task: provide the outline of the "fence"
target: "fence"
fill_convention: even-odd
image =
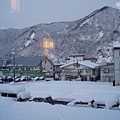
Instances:
[[[33,71],[29,70],[31,71],[25,71],[15,70],[15,76],[26,76],[37,77],[35,76],[40,77],[46,77],[46,74],[37,70],[31,70]],[[3,76],[14,76],[14,71],[6,70],[2,70],[0,71]]]

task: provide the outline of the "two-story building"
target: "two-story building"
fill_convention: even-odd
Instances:
[[[114,67],[114,63],[106,63],[106,65],[104,65],[100,66],[100,80],[103,82],[113,82],[114,78],[114,70],[115,72]]]
[[[78,78],[79,76],[81,79],[82,80],[86,80],[84,81],[89,80],[93,80],[97,81],[95,80],[100,80],[99,73],[99,64],[94,63],[90,61],[85,60],[79,61],[78,60],[76,61],[65,64],[60,67],[62,69],[61,78],[62,80],[69,79],[69,80]]]
[[[66,60],[66,63],[74,62],[78,60],[79,61],[83,61],[83,60],[85,56],[85,54],[70,54],[72,55],[68,55],[70,56],[64,60]]]
[[[114,78],[115,81],[116,86],[118,84],[120,84],[120,44],[116,44],[116,46],[115,44],[113,48],[114,58],[114,70],[115,80]]]
[[[85,54],[70,54],[72,55],[68,55],[70,56],[64,60],[66,60],[66,63],[74,62],[78,60],[78,61],[82,61],[85,60],[90,61],[96,63],[97,59],[98,58],[89,58],[85,57]]]

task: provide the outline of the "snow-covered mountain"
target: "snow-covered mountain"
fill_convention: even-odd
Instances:
[[[112,52],[112,48],[113,44],[117,41],[120,42],[120,11],[117,9],[112,8],[107,6],[104,7],[93,12],[89,15],[79,20],[74,21],[62,22],[55,22],[48,24],[39,24],[28,28],[22,29],[0,29],[0,53],[1,51],[0,57],[3,57],[7,55],[9,56],[14,50],[16,56],[36,56],[43,55],[44,51],[42,47],[42,39],[46,37],[52,39],[55,43],[55,49],[49,51],[49,56],[57,58],[64,58],[68,56],[70,54],[78,54],[85,53],[87,57],[108,58],[111,62]]]

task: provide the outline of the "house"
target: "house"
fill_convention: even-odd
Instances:
[[[82,61],[84,59],[85,55],[86,54],[70,54],[72,55],[68,55],[70,56],[64,60],[66,60],[66,63],[74,62],[78,60],[78,61]]]
[[[54,75],[54,65],[50,59],[47,58],[49,57],[43,57],[45,58],[41,60],[39,64],[40,70],[41,71],[45,73],[46,73],[47,77],[53,77]]]
[[[85,60],[90,61],[96,63],[97,59],[98,58],[89,58],[85,57],[85,54],[70,54],[72,55],[68,55],[70,56],[64,60],[66,60],[66,64],[67,63],[73,62],[79,60],[77,61],[81,61]]]
[[[115,85],[120,84],[120,44],[119,43],[113,46],[114,62],[114,71],[115,75],[114,79],[115,81]]]
[[[59,67],[62,69],[61,78],[62,80],[69,79],[69,80],[79,78],[77,77],[81,77],[83,81],[84,80],[99,80],[99,64],[94,63],[90,61],[85,60],[79,61],[78,60],[76,61],[65,64]]]
[[[61,78],[61,74],[62,70],[60,67],[61,66],[65,64],[66,63],[58,62],[56,63],[54,63],[54,70],[55,74],[54,78],[55,76],[55,80],[59,80]]]
[[[13,76],[13,73],[15,69],[15,75],[18,76],[24,75],[27,76],[42,76],[46,74],[48,76],[53,76],[54,70],[54,66],[53,64],[47,57],[43,56],[39,56],[35,57],[14,57],[14,59],[0,59],[3,62],[0,62],[1,63],[0,66],[1,69],[5,75],[10,76],[8,75]]]
[[[103,82],[113,82],[114,78],[114,63],[107,63],[106,65],[102,65],[100,68],[100,80]]]

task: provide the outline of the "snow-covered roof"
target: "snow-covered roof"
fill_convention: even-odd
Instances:
[[[61,62],[59,63],[52,63],[56,66],[63,65],[66,63]]]
[[[3,93],[9,93],[18,94],[20,92],[25,91],[25,88],[24,87],[20,87],[12,85],[11,86],[5,85],[1,85],[0,88],[0,92]]]
[[[72,62],[71,62],[62,66],[60,66],[60,68],[64,68],[65,67],[70,66],[77,63],[84,66],[94,69],[94,68],[99,66],[100,65],[86,60],[82,61],[80,61],[76,62],[78,61]]]
[[[65,64],[59,67],[62,68],[63,68],[74,64],[78,62],[71,62],[66,64]]]
[[[94,68],[99,66],[99,64],[92,62],[85,60],[87,61],[79,61],[78,63],[82,65],[87,67],[91,68],[95,69]]]

